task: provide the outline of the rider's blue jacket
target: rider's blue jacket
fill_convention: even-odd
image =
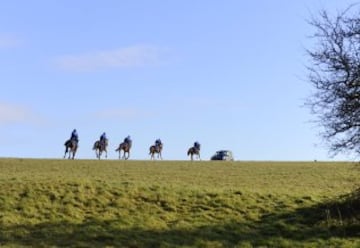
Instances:
[[[78,140],[78,134],[76,130],[73,130],[72,134],[71,135],[71,139],[74,140]]]
[[[104,133],[100,136],[100,140],[106,140],[107,138],[105,133]]]

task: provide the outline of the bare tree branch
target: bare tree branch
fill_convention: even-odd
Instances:
[[[330,152],[335,153],[353,151],[359,154],[360,150],[360,19],[359,10],[355,8],[359,5],[355,4],[350,6],[342,12],[333,17],[325,10],[321,11],[316,19],[313,17],[309,22],[315,29],[315,33],[310,37],[316,41],[315,48],[306,51],[311,60],[311,64],[307,66],[308,72],[308,79],[315,89],[315,93],[309,97],[306,104],[311,108],[313,114],[316,115],[318,121],[324,128],[322,136],[329,144]]]

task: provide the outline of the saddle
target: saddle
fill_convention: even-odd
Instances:
[[[156,143],[154,147],[155,147],[156,152],[160,152],[162,144],[163,143]]]
[[[107,139],[102,139],[104,140],[99,140],[99,148],[104,149],[106,148],[108,141]]]
[[[78,142],[78,140],[74,139],[70,139],[66,141],[64,145],[68,147],[72,147],[75,143],[76,146]]]
[[[124,142],[124,144],[128,145],[130,148],[132,144],[132,140],[128,139],[125,139]]]

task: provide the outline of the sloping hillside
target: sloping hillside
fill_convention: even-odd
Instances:
[[[300,247],[349,246],[360,245],[359,218],[359,194],[355,187],[360,178],[358,165],[352,163],[238,162],[229,163],[215,162],[145,161],[103,161],[81,160],[76,161],[58,160],[0,159],[0,246],[71,247],[234,247]]]

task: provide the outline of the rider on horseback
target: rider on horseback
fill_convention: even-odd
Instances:
[[[74,159],[76,151],[78,146],[78,142],[79,140],[78,135],[76,129],[74,129],[71,134],[71,136],[69,140],[68,140],[64,143],[65,147],[65,151],[64,158],[65,158],[67,153],[69,153],[69,160],[71,157],[71,153],[72,155],[72,159]]]
[[[71,136],[70,140],[73,140],[77,142],[79,141],[78,134],[76,129],[74,129],[71,134]]]

